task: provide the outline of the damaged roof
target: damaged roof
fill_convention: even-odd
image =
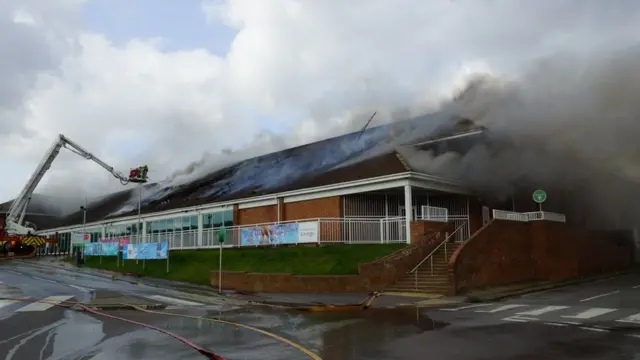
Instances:
[[[245,160],[211,173],[199,179],[177,186],[166,187],[161,183],[145,185],[143,194],[152,194],[142,199],[141,214],[150,213],[215,202],[232,200],[364,179],[416,170],[409,167],[397,149],[401,144],[414,144],[448,136],[479,127],[469,120],[447,120],[424,125],[425,117],[369,128],[362,133],[356,132]],[[138,193],[135,189],[111,194],[88,205],[87,223],[137,214]],[[59,219],[56,224],[48,224],[47,228],[75,225],[82,223],[82,210]],[[425,132],[430,133],[429,137],[424,136]]]
[[[205,178],[182,187],[162,200],[149,203],[141,208],[141,213],[145,214],[220,201],[226,201],[301,189],[329,185],[406,172],[410,171],[394,150],[393,152],[388,153],[373,157],[349,166],[335,168],[322,173],[305,176],[295,179],[289,183],[267,190],[249,189],[223,196],[197,197],[202,189],[218,182],[230,173],[234,169],[225,169],[210,175]],[[95,222],[107,219],[115,219],[136,214],[137,209],[113,216],[108,216],[122,206],[124,202],[131,198],[131,191],[123,191],[112,195],[95,204],[90,205],[87,214],[87,222]],[[47,228],[75,225],[81,223],[83,219],[83,211],[78,211],[59,220]]]

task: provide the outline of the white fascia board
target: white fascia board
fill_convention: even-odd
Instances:
[[[241,202],[238,206],[239,209],[246,209],[265,206],[272,206],[277,205],[278,202],[276,198],[272,198],[272,199],[259,200],[250,202],[242,203]]]
[[[148,213],[146,217],[141,215],[140,222],[144,222],[160,220],[186,216],[198,216],[200,213],[196,211],[184,211],[184,212],[169,214],[161,215],[149,214]],[[124,222],[121,221],[113,222],[113,225],[137,223],[138,219],[137,218],[132,220],[128,220]]]
[[[317,199],[331,197],[348,195],[352,194],[369,192],[383,190],[393,188],[400,188],[407,184],[409,180],[403,179],[395,180],[370,184],[365,184],[348,188],[321,191],[312,193],[288,196],[283,198],[283,202],[288,203],[304,201]]]
[[[433,190],[457,194],[472,195],[473,191],[463,183],[444,179],[426,174],[412,172],[411,175],[410,185],[416,187],[429,190]]]

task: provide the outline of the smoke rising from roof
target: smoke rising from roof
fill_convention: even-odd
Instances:
[[[244,160],[266,154],[280,151],[297,146],[304,145],[305,141],[294,136],[278,134],[263,129],[246,147],[235,149],[226,148],[216,153],[205,152],[201,158],[188,164],[187,166],[172,173],[164,182],[167,186],[178,186],[200,178],[216,171]],[[360,129],[371,115],[372,111],[363,109],[350,112],[342,115],[349,120],[329,128],[318,127],[318,131],[312,137],[313,142],[349,133]],[[377,117],[371,122],[378,125],[382,122],[389,122],[392,118],[391,114],[387,113]]]
[[[468,118],[489,129],[489,142],[478,145],[464,155],[449,153],[436,157],[429,152],[415,151],[405,154],[409,161],[427,172],[458,178],[485,189],[508,195],[513,187],[534,187],[557,190],[567,207],[587,210],[592,216],[627,217],[616,221],[635,224],[634,213],[639,199],[640,169],[638,146],[640,129],[640,46],[634,46],[611,52],[591,53],[585,56],[562,54],[541,60],[517,78],[508,80],[485,75],[471,79],[466,88],[447,106],[462,117]]]
[[[467,118],[490,129],[487,135],[490,141],[462,154],[450,152],[435,157],[431,152],[402,147],[401,153],[413,167],[422,172],[460,179],[500,198],[510,196],[513,188],[535,187],[550,190],[550,202],[562,196],[565,209],[585,209],[597,216],[606,216],[628,223],[635,223],[634,212],[638,198],[637,184],[640,180],[640,169],[636,141],[640,134],[640,101],[640,47],[636,46],[611,51],[593,52],[587,54],[558,54],[535,62],[518,76],[507,78],[485,73],[472,76],[451,100],[438,104],[438,110],[455,118]],[[175,172],[157,186],[149,189],[150,198],[158,198],[166,194],[166,189],[183,185],[225,167],[249,158],[299,145],[303,141],[297,138],[264,131],[243,147],[223,150],[216,154],[206,153],[198,160]],[[434,111],[432,100],[427,107],[409,107],[404,104],[395,107],[387,103],[379,108],[366,106],[341,116],[348,120],[328,130],[323,126],[325,117],[313,122],[316,140],[359,130],[374,110],[379,112],[371,126],[415,116],[417,109],[426,112]],[[437,117],[425,116],[425,121],[443,121],[447,116]],[[433,130],[434,124],[422,127],[423,131]],[[618,213],[629,218],[618,219]]]

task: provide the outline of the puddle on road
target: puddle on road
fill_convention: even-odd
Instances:
[[[346,312],[313,313],[267,309],[246,308],[229,312],[201,310],[198,315],[221,319],[259,328],[283,337],[307,348],[326,360],[352,360],[361,359],[380,360],[389,358],[385,350],[397,340],[426,333],[447,326],[447,324],[434,321],[414,309],[370,309],[362,311]],[[152,330],[128,326],[116,321],[104,321],[86,314],[67,311],[65,315],[65,321],[54,330],[45,353],[57,359],[67,358],[101,360],[117,358],[124,359],[200,359],[193,350]],[[112,314],[148,323],[184,337],[195,343],[225,356],[230,359],[293,360],[309,358],[298,350],[282,342],[256,332],[226,324],[215,323],[204,319],[194,319],[181,317],[159,316],[123,311]]]
[[[309,317],[327,321],[338,321],[352,319],[359,319],[368,324],[375,324],[385,326],[411,327],[415,327],[416,332],[420,332],[439,329],[449,325],[446,323],[436,321],[424,315],[416,308],[403,308],[393,309],[371,308],[366,310],[350,312],[342,312],[312,313]]]
[[[205,317],[235,322],[265,330],[300,344],[318,354],[324,359],[340,359],[344,360],[367,359],[376,360],[387,359],[384,348],[394,341],[446,327],[447,323],[435,321],[424,315],[417,309],[404,308],[400,309],[378,309],[374,308],[362,311],[314,313],[265,309],[244,309],[229,312],[207,311]],[[183,318],[169,318],[162,328],[188,335],[193,340],[232,358],[291,359],[308,359],[305,355],[285,344],[261,334],[229,325],[200,320]]]

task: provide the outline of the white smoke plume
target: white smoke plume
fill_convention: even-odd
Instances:
[[[434,158],[432,153],[423,151],[405,152],[409,162],[423,171],[461,179],[479,188],[508,195],[514,187],[553,189],[556,197],[562,198],[564,209],[578,209],[592,217],[608,218],[617,222],[637,223],[635,214],[640,200],[640,155],[638,141],[640,135],[640,47],[634,46],[610,52],[553,56],[538,62],[519,77],[508,80],[487,76],[472,78],[468,86],[447,106],[462,118],[468,118],[489,129],[490,145],[480,144],[465,154],[448,153]]]
[[[340,114],[340,118],[345,119],[334,127],[323,128],[320,121],[315,119],[308,122],[311,127],[309,134],[304,140],[294,136],[277,134],[265,130],[260,133],[245,147],[237,149],[226,148],[217,153],[205,152],[201,158],[188,164],[184,168],[174,171],[163,183],[170,186],[177,186],[185,184],[244,160],[266,154],[281,151],[293,147],[303,145],[310,141],[318,141],[329,138],[360,130],[365,124],[374,111],[370,106],[352,110],[345,114]],[[371,127],[390,122],[398,118],[399,112],[406,116],[400,119],[406,119],[410,110],[389,110],[381,109],[376,115],[372,121]]]
[[[415,170],[461,180],[491,196],[503,199],[511,195],[514,189],[544,188],[550,192],[550,203],[556,203],[556,211],[581,211],[576,216],[590,216],[627,224],[635,221],[633,214],[639,199],[640,167],[637,140],[640,136],[640,101],[640,47],[629,47],[610,52],[553,56],[536,62],[518,77],[501,77],[489,73],[473,74],[449,101],[439,104],[438,111],[453,114],[452,121],[456,118],[467,118],[487,128],[489,141],[478,145],[465,154],[450,152],[435,157],[432,152],[403,147],[397,148]],[[236,150],[226,149],[217,154],[205,153],[201,159],[172,174],[163,184],[169,186],[178,186],[245,159],[299,145],[300,139],[263,132],[246,147]],[[317,140],[360,129],[372,112],[369,106],[342,116],[347,119],[337,127],[320,131],[314,135]],[[416,114],[416,107],[407,108],[387,106],[377,115],[374,124],[403,120]],[[433,116],[426,116],[424,121],[436,121]],[[399,141],[388,146],[400,146]]]

